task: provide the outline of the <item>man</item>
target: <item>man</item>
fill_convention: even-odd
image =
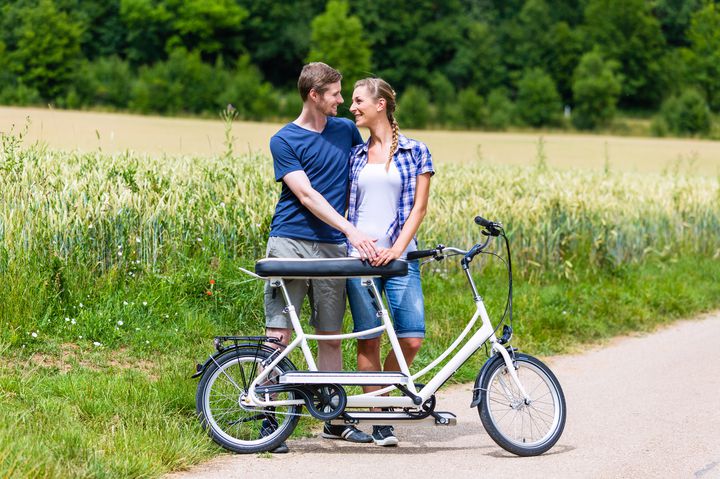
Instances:
[[[377,253],[373,239],[360,232],[344,217],[348,184],[348,165],[350,149],[363,141],[354,123],[344,118],[335,118],[338,106],[344,102],[341,93],[341,73],[323,63],[315,62],[304,66],[298,81],[298,87],[303,103],[303,108],[298,118],[285,126],[272,137],[270,142],[276,181],[282,181],[282,189],[272,222],[266,253],[266,257],[295,258],[333,258],[346,256],[346,241],[350,241],[364,259],[374,259]],[[305,296],[310,298],[312,312],[310,322],[318,334],[340,334],[345,308],[345,280],[308,280],[287,280],[286,286],[292,302],[299,311]],[[290,319],[283,311],[285,304],[281,294],[268,284],[265,291],[266,334],[288,345],[292,330]],[[342,369],[341,340],[318,341],[318,369],[337,371]],[[372,438],[354,427],[332,426],[327,423],[322,437],[342,439],[354,442],[372,442]],[[273,453],[287,452],[287,446],[283,442]]]

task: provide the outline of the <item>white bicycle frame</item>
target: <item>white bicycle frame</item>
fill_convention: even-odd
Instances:
[[[262,407],[303,404],[303,400],[273,400],[269,393],[260,398],[255,392],[257,385],[263,384],[274,367],[299,346],[310,371],[318,371],[317,367],[308,344],[308,340],[340,340],[357,338],[385,330],[400,367],[400,372],[409,378],[405,388],[422,399],[421,404],[428,400],[465,361],[488,340],[492,349],[503,357],[513,381],[525,399],[530,399],[520,382],[508,351],[498,341],[483,301],[478,294],[469,269],[464,269],[474,295],[476,311],[464,329],[451,345],[439,356],[419,372],[411,374],[405,360],[389,314],[371,276],[361,278],[362,285],[370,289],[377,301],[380,316],[383,324],[375,328],[356,333],[329,335],[305,334],[297,313],[291,301],[283,278],[265,278],[243,269],[248,274],[269,282],[272,287],[280,289],[287,305],[285,312],[289,315],[296,337],[287,347],[280,351],[255,379],[248,388],[247,394],[240,399],[245,407]],[[368,408],[377,407],[418,408],[410,396],[382,396],[396,387],[391,385],[376,391],[348,396],[346,408]],[[474,327],[479,317],[481,321],[480,327],[432,378],[425,385],[419,393],[415,387],[415,380],[423,376],[447,358],[460,344]],[[444,251],[466,253],[460,249],[447,247]],[[343,385],[342,381],[331,380],[330,383]],[[326,279],[343,279],[338,276]]]

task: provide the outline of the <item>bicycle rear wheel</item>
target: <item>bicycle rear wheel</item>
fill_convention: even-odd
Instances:
[[[527,402],[512,379],[503,358],[499,356],[490,364],[480,386],[482,395],[478,409],[481,420],[490,437],[505,450],[520,456],[533,456],[541,454],[552,448],[562,434],[566,419],[566,407],[564,395],[558,380],[547,366],[539,360],[529,355],[517,354],[514,359],[517,375],[529,397]]]
[[[199,382],[196,397],[196,405],[197,413],[203,427],[217,444],[229,450],[240,453],[254,453],[272,450],[291,435],[298,421],[302,405],[273,406],[264,408],[248,406],[241,401],[247,394],[250,384],[262,371],[261,363],[267,359],[271,353],[263,349],[251,347],[229,350],[218,357],[208,365]],[[284,359],[270,373],[264,385],[277,383],[277,377],[285,372],[296,369],[289,360]],[[273,394],[273,400],[281,401],[298,399],[293,391]]]

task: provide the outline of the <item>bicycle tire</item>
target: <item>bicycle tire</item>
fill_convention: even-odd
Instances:
[[[513,361],[520,381],[530,398],[529,403],[525,402],[522,394],[512,380],[502,356],[497,356],[489,366],[480,386],[482,396],[477,408],[483,425],[492,439],[505,450],[519,456],[534,456],[542,454],[552,448],[561,436],[564,429],[566,418],[566,404],[562,389],[556,377],[546,365],[536,358],[525,354],[516,354]]]
[[[243,407],[240,402],[241,395],[246,394],[249,385],[260,372],[260,363],[268,358],[271,353],[263,349],[251,347],[243,347],[224,352],[208,365],[199,382],[196,394],[196,411],[202,426],[214,441],[225,449],[242,454],[270,451],[274,449],[290,436],[297,424],[302,405],[294,405],[263,408],[253,408]],[[280,374],[297,369],[288,359],[283,359],[270,374],[270,381],[274,381]],[[277,400],[292,400],[299,399],[294,392],[277,393]]]

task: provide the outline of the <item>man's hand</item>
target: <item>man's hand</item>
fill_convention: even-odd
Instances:
[[[355,227],[353,227],[346,233],[349,243],[359,252],[361,260],[369,260],[372,262],[377,256],[378,250],[374,243],[378,240],[370,237],[363,233]]]

